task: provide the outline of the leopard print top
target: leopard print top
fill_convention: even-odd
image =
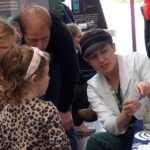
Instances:
[[[32,100],[24,100],[21,104],[15,105],[8,105],[3,108],[0,113],[0,150],[71,150],[70,145],[65,133],[64,128],[63,128],[59,114],[56,108],[52,103],[47,101],[43,101],[37,98],[33,98]]]

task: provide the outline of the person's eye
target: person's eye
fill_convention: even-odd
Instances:
[[[101,54],[105,54],[107,51],[107,49],[103,49],[102,51],[101,49]]]
[[[91,58],[91,60],[96,58],[96,55],[92,55],[88,57],[90,60]]]

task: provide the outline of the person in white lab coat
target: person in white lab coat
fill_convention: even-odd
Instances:
[[[80,43],[82,50],[82,54],[84,58],[98,73],[88,81],[88,86],[87,90],[88,98],[93,110],[96,112],[98,120],[101,122],[106,132],[97,133],[90,137],[87,143],[86,150],[120,150],[129,149],[132,139],[132,125],[136,119],[141,119],[143,114],[144,106],[148,104],[148,102],[150,91],[150,61],[148,57],[142,54],[135,52],[126,55],[122,55],[116,54],[116,48],[111,36],[107,31],[100,29],[93,29],[86,32],[81,39]]]

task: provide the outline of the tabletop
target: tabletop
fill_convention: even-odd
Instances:
[[[145,132],[144,133],[143,126],[143,120],[136,120],[134,126],[134,136],[133,141],[132,150],[139,150],[139,146],[142,147],[140,146],[145,146],[147,147],[150,146],[150,145],[147,144],[149,144],[150,144],[150,134],[149,134]],[[142,149],[144,150],[147,148],[143,149],[145,148]],[[148,146],[147,146],[145,145],[148,145]]]

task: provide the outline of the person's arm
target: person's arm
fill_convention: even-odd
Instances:
[[[135,89],[137,97],[138,98],[135,100],[128,100],[123,103],[123,108],[121,114],[118,116],[117,121],[117,125],[120,132],[124,130],[128,127],[128,123],[130,122],[131,118],[134,114],[140,107],[141,105],[140,100],[146,96],[149,96],[150,92],[150,60],[145,55],[138,53],[136,54],[135,52],[134,59],[131,60],[135,60],[134,63],[135,64],[133,69],[136,73],[138,76],[140,81],[137,80],[138,81],[136,85],[135,84]],[[138,101],[136,100],[138,99],[140,101]],[[136,78],[134,79],[136,80]]]
[[[96,113],[97,115],[98,120],[102,123],[104,129],[109,132],[116,135],[121,134],[118,130],[116,123],[116,119],[119,114],[120,114],[119,109],[116,103],[114,98],[110,92],[107,88],[107,84],[105,87],[98,84],[96,83],[99,83],[98,78],[99,78],[96,74],[94,77],[89,80],[88,81],[87,93],[88,97],[88,101],[89,101],[92,108]],[[100,86],[100,89],[99,87]]]
[[[135,89],[136,87],[136,91],[139,96],[140,99],[146,96],[148,96],[149,98],[150,94],[150,83],[147,81],[141,81],[143,82],[139,82],[136,86]]]
[[[128,125],[131,120],[131,119],[136,111],[138,110],[141,105],[141,103],[139,101],[135,100],[128,100],[123,103],[122,111],[118,117],[117,116],[116,122],[118,129],[120,132],[124,132],[128,127]]]

